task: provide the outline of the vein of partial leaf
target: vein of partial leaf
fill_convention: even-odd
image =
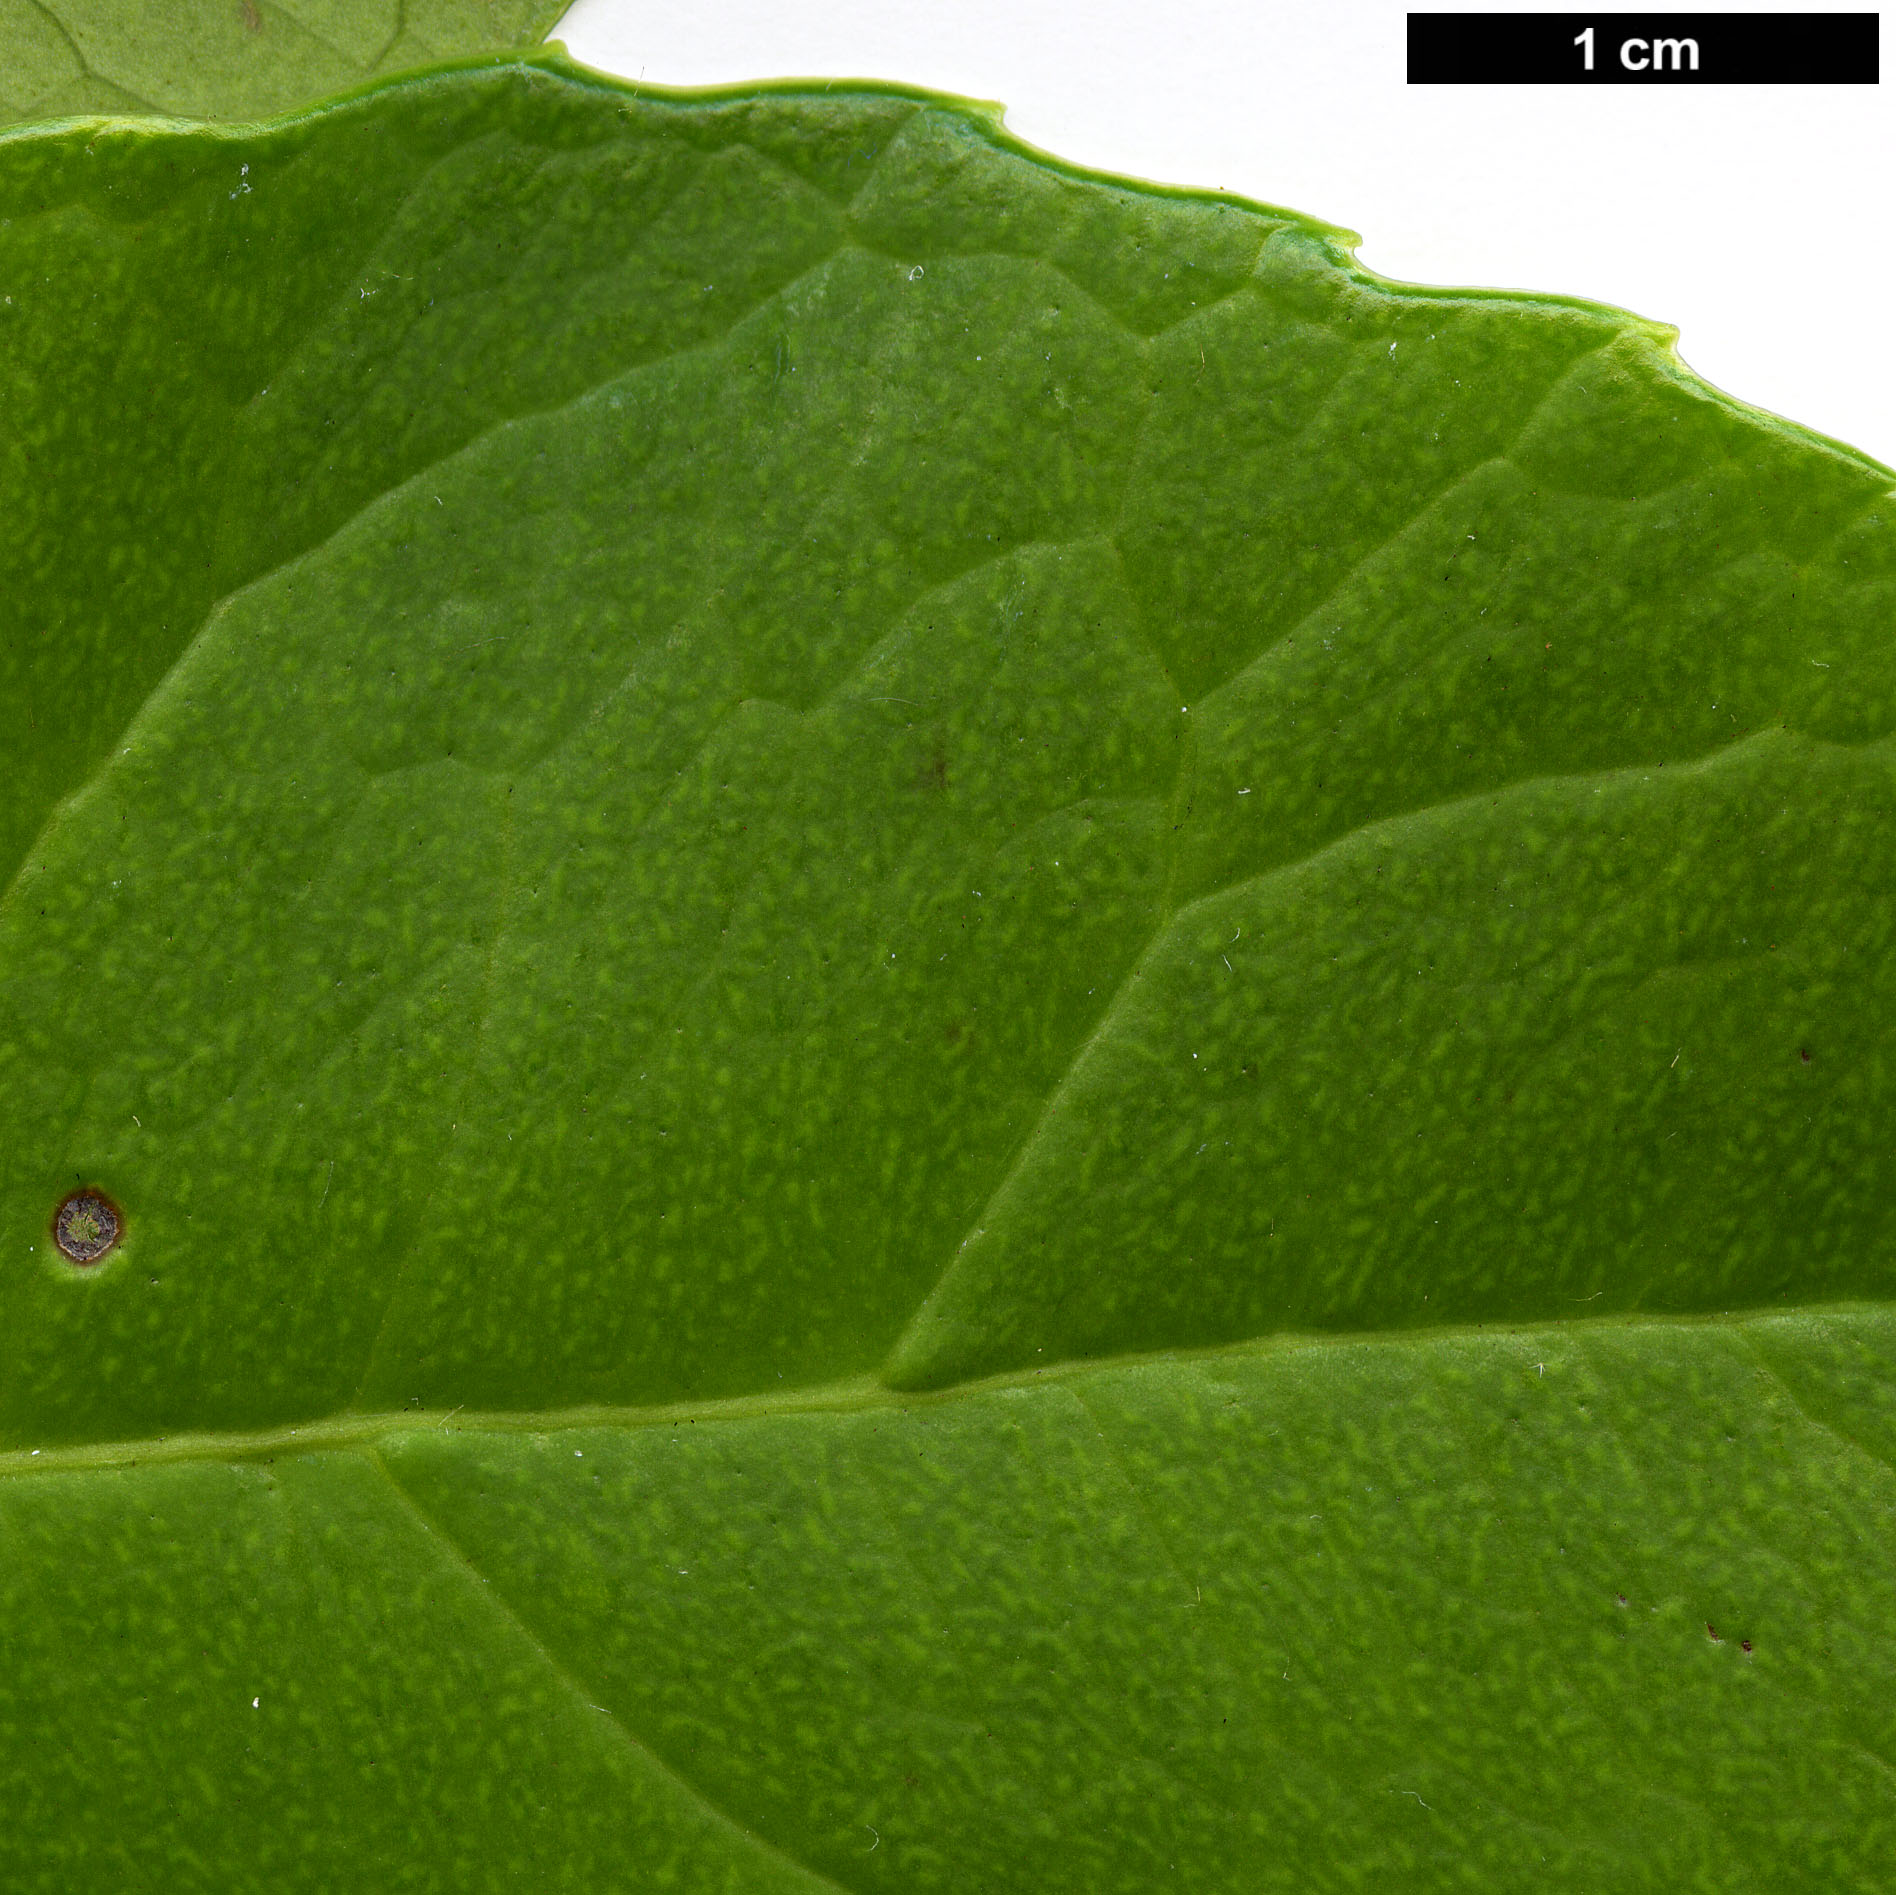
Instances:
[[[502,415],[390,484],[365,497],[326,533],[211,601],[195,630],[134,711],[94,771],[54,803],[0,892],[1,917],[50,836],[109,772],[111,764],[230,603],[294,571],[340,541],[383,504],[433,477],[454,460],[477,453],[490,441],[510,429],[580,406],[607,386],[668,365],[724,343],[744,323],[834,260],[834,247],[736,313],[717,332],[619,368],[554,401]],[[29,0],[61,35],[89,75],[96,78],[62,23],[38,0]],[[410,201],[452,155],[445,152],[426,166],[409,192]],[[135,101],[157,114],[161,109],[140,98]]]
[[[1019,1179],[1056,1117],[1062,1100],[1093,1047],[1100,1041],[1141,979],[1145,966],[1183,915],[1229,889],[1216,890],[1174,907],[1180,851],[1175,842],[1169,859],[1160,913],[1152,930],[1103,1007],[1094,1024],[1049,1091],[1039,1114],[1008,1160],[998,1182],[920,1303],[891,1352],[891,1359],[901,1354],[918,1324],[941,1293],[973,1239],[980,1234],[1015,1181]],[[1440,505],[1445,497],[1478,474],[1499,457],[1489,457],[1439,489],[1409,519],[1361,555],[1331,589],[1325,601],[1310,610],[1319,612],[1379,555]],[[1188,726],[1181,740],[1179,765],[1173,792],[1175,834],[1183,825],[1188,811],[1177,807],[1188,786],[1196,763],[1195,727]],[[1514,433],[1517,443],[1552,397],[1588,359],[1600,352],[1597,348],[1578,357],[1549,386]],[[1169,680],[1172,673],[1140,617],[1141,630]],[[1325,850],[1358,834],[1363,824],[1322,845]],[[1150,389],[1140,423],[1141,438],[1152,400]],[[1233,677],[1262,660],[1269,652],[1254,655]],[[1301,864],[1279,864],[1262,875],[1278,874]],[[1385,820],[1401,820],[1421,812],[1406,811]],[[1201,704],[1232,680],[1227,677]],[[1312,613],[1305,613],[1297,623],[1306,624]],[[1269,649],[1275,649],[1284,642],[1279,638]],[[1294,625],[1283,637],[1295,636]],[[1136,451],[1127,464],[1136,462]],[[1121,528],[1125,501],[1122,497]]]
[[[996,1187],[988,1194],[976,1219],[937,1272],[931,1286],[890,1352],[891,1359],[901,1352],[916,1325],[955,1270],[959,1258],[982,1229],[983,1222],[1045,1132],[1070,1079],[1108,1027],[1173,918],[1172,900],[1181,853],[1176,839],[1187,814],[1180,806],[1196,765],[1196,739],[1191,725],[1181,729],[1179,757],[1168,801],[1174,820],[1158,914],[1146,939],[1131,958],[1124,975],[1103,1004],[1093,1024],[1052,1085],[1031,1127],[1005,1160]],[[1161,650],[1146,626],[1128,575],[1119,536],[1124,524],[1127,495],[1122,493],[1115,529],[1109,537],[1140,635],[1174,695],[1180,688]],[[1134,465],[1154,399],[1149,382],[1128,466]]]
[[[1492,808],[1497,798],[1538,790],[1572,790],[1577,793],[1617,781],[1645,778],[1656,768],[1665,768],[1667,782],[1714,770],[1743,751],[1785,741],[1780,730],[1768,729],[1747,734],[1701,755],[1678,761],[1657,759],[1597,771],[1528,776],[1484,787],[1466,796],[1418,806],[1365,822],[1329,839],[1303,857],[1236,878],[1179,906],[1173,918],[1179,922],[1231,895],[1303,873],[1333,854],[1361,845],[1368,838],[1391,834],[1417,823],[1453,821],[1461,815]],[[1891,741],[1881,735],[1856,744],[1801,737],[1811,748],[1838,751],[1863,751]]]
[[[156,114],[163,110],[118,82],[98,72],[88,61],[67,27],[43,0],[27,0],[27,4],[47,22],[67,46],[83,75],[102,85],[107,86],[134,104]]]
[[[1166,906],[1162,895],[1158,918],[1092,1025],[1051,1086],[1031,1126],[1005,1160],[998,1183],[988,1195],[966,1233],[952,1251],[885,1360],[892,1360],[903,1352],[912,1333],[955,1272],[963,1255],[984,1230],[1024,1171],[1055,1120],[1076,1073],[1082,1070],[1092,1049],[1108,1034],[1121,1007],[1127,1003],[1147,964],[1166,937],[1178,914]],[[1182,782],[1189,755],[1189,739],[1182,741],[1179,777]],[[1173,872],[1168,862],[1167,894]],[[1176,803],[1178,791],[1175,784],[1172,801]]]
[[[1740,1330],[1738,1334],[1741,1341],[1750,1351],[1760,1372],[1777,1389],[1793,1411],[1807,1426],[1832,1440],[1852,1455],[1870,1464],[1881,1477],[1887,1478],[1896,1473],[1896,1464],[1877,1454],[1858,1439],[1817,1415],[1804,1404],[1791,1384],[1770,1362],[1757,1338]]]
[[[932,598],[962,584],[975,573],[1040,547],[1057,548],[1081,542],[1030,541],[1014,543],[982,556],[918,592],[894,608],[890,622],[845,669],[837,681],[807,706],[751,693],[733,700],[718,716],[689,757],[680,762],[644,812],[628,846],[636,847],[668,812],[747,706],[770,704],[792,718],[809,719],[835,709],[845,702],[851,687],[862,681],[914,613]],[[597,717],[616,696],[630,688],[636,672],[603,695],[588,715]],[[573,731],[561,743],[572,740]],[[560,745],[548,754],[557,755]]]
[[[1033,542],[1027,542],[990,552],[911,596],[894,609],[891,621],[843,670],[837,681],[806,707],[753,693],[738,696],[718,714],[690,755],[679,762],[641,814],[629,846],[636,847],[662,817],[748,705],[771,703],[792,717],[807,718],[839,704],[851,683],[865,673],[909,615],[937,592],[944,592],[986,566],[1003,562]],[[544,764],[556,760],[590,722],[601,716],[616,699],[635,688],[642,675],[642,665],[638,664],[601,695],[537,761]],[[800,534],[821,517],[828,496],[814,502],[801,518],[796,531]],[[740,571],[753,572],[769,550],[761,547]],[[868,434],[867,423],[857,436],[858,447]],[[723,575],[726,586],[739,574],[729,571]]]
[[[1015,544],[984,554],[915,595],[894,613],[894,622],[845,671],[839,680],[806,710],[793,705],[782,707],[796,716],[811,716],[839,704],[852,685],[863,678],[907,618],[931,597],[962,583],[974,573],[1040,547],[1053,551],[1078,542],[1032,541]],[[350,1406],[359,1402],[373,1375],[375,1363],[399,1307],[400,1291],[411,1269],[416,1244],[411,1240],[398,1267]],[[668,805],[677,788],[712,750],[743,704],[733,705],[709,730],[692,758],[678,767],[669,786],[660,792],[643,818],[639,832],[642,836]],[[486,1027],[492,1000],[494,958],[503,921],[496,919],[496,932],[488,947],[476,1047]],[[593,707],[595,717],[614,693],[610,692]],[[384,995],[378,1006],[394,1005],[395,995]],[[614,689],[628,688],[630,679]]]
[[[449,1136],[464,1109],[476,1073],[491,1020],[495,994],[495,974],[503,936],[510,918],[513,896],[511,869],[516,828],[515,803],[510,795],[503,798],[496,895],[484,961],[475,1028],[469,1042]],[[380,1318],[349,1406],[355,1407],[371,1379],[428,1224],[427,1205],[442,1187],[443,1168],[439,1168],[422,1208],[411,1220],[401,1259],[394,1272]]]
[[[353,74],[365,76],[373,73],[386,48],[365,61],[359,54],[337,44],[317,30],[286,5],[276,4],[274,0],[258,0],[267,17],[275,17],[339,62]],[[401,0],[397,0],[398,39],[402,10]]]
[[[479,453],[497,436],[583,404],[605,388],[722,344],[739,324],[831,260],[832,252],[742,312],[726,330],[602,377],[558,401],[504,415],[390,485],[368,496],[327,533],[214,600],[171,664],[149,690],[93,772],[54,804],[0,894],[0,918],[4,917],[49,839],[104,781],[145,720],[155,713],[230,605],[303,568],[342,541],[383,506],[390,505],[453,462]]]
[[[867,1376],[775,1394],[649,1405],[584,1405],[534,1410],[407,1410],[333,1415],[256,1431],[188,1432],[119,1441],[0,1451],[0,1478],[200,1461],[228,1463],[359,1448],[393,1435],[414,1432],[548,1434],[575,1430],[677,1427],[861,1412],[904,1413],[1152,1365],[1177,1366],[1372,1347],[1414,1348],[1477,1338],[1569,1334],[1584,1337],[1612,1331],[1737,1331],[1794,1317],[1839,1320],[1889,1312],[1891,1303],[1861,1300],[1694,1315],[1619,1312],[1602,1316],[1420,1327],[1398,1331],[1282,1332],[1204,1347],[1072,1359],[923,1392],[899,1391]]]
[[[722,1829],[732,1833],[745,1844],[836,1895],[854,1895],[844,1885],[796,1860],[769,1840],[756,1834],[714,1801],[632,1730],[620,1712],[599,1704],[504,1595],[475,1564],[464,1548],[398,1479],[379,1453],[369,1446],[361,1454],[381,1475],[407,1518],[445,1562],[462,1572],[521,1642],[536,1656],[564,1689],[584,1707],[604,1717],[615,1737],[649,1769],[666,1779]]]
[[[1401,521],[1383,533],[1352,560],[1321,597],[1280,634],[1240,662],[1200,697],[1203,704],[1267,661],[1321,615],[1334,610],[1338,599],[1386,553],[1430,519],[1432,514],[1491,468],[1510,464],[1512,455],[1547,406],[1579,372],[1621,337],[1617,334],[1577,357],[1547,387],[1516,428],[1509,443],[1464,469],[1433,491]],[[1327,413],[1328,405],[1296,434],[1300,447]],[[1352,378],[1341,377],[1336,388],[1340,389]]]
[[[1646,775],[1650,765],[1638,764],[1607,771],[1524,778],[1443,803],[1427,804],[1351,828],[1304,856],[1233,880],[1166,911],[1094,1024],[1050,1090],[1033,1125],[1015,1149],[1005,1171],[891,1351],[890,1358],[899,1357],[931,1306],[939,1299],[972,1241],[1004,1213],[1009,1196],[1020,1188],[1037,1151],[1046,1138],[1094,1048],[1109,1035],[1156,955],[1168,951],[1180,927],[1206,908],[1233,895],[1306,872],[1326,857],[1363,844],[1366,839],[1424,821],[1453,820],[1458,813],[1491,808],[1496,796],[1545,787],[1584,789],[1608,781]],[[1753,733],[1671,770],[1672,778],[1713,767],[1744,748],[1773,741],[1775,731]]]
[[[1009,1157],[1001,1177],[951,1255],[891,1354],[900,1353],[910,1332],[952,1276],[963,1254],[997,1214],[1006,1194],[1019,1179],[1055,1119],[1076,1074],[1081,1071],[1094,1047],[1108,1035],[1118,1014],[1142,978],[1147,963],[1164,940],[1176,915],[1163,907],[1156,924],[1091,1027],[1048,1092],[1033,1123]]]
[[[1139,468],[1157,398],[1151,371],[1152,348],[1142,344],[1141,362],[1145,370],[1145,398],[1123,462],[1124,470],[1118,502],[1108,540],[1118,564],[1121,584],[1130,603],[1135,624],[1165,678],[1174,701],[1183,702],[1181,688],[1171,666],[1148,624],[1125,554],[1123,542],[1128,526],[1134,491],[1134,475]]]
[[[971,244],[965,248],[939,247],[920,252],[931,261],[943,260],[965,263],[993,262],[1037,265],[1061,280],[1062,294],[1072,299],[1072,306],[1098,316],[1142,346],[1158,340],[1216,309],[1219,305],[1253,289],[1253,282],[1246,277],[1189,308],[1185,313],[1146,331],[1135,327],[1122,312],[1073,275],[1055,257],[1029,249],[1009,250]],[[912,250],[897,249],[868,232],[852,231],[852,242],[864,252],[905,263],[917,253]]]
[[[367,63],[367,70],[372,73],[378,72],[393,50],[402,40],[406,32],[406,0],[396,0],[393,31]]]

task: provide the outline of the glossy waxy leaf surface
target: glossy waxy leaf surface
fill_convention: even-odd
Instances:
[[[1290,214],[1075,175],[1017,149],[976,109],[892,90],[640,96],[546,58],[432,72],[242,135],[97,124],[0,140],[0,367],[7,384],[0,938],[0,1548],[12,1882],[470,1888],[1615,1888],[1876,1887],[1890,1849],[1891,1141],[1889,856],[1896,837],[1896,507],[1886,470],[1706,390],[1648,323],[1578,303],[1396,289],[1356,269],[1339,234]],[[81,1183],[123,1207],[119,1248],[76,1271],[53,1243],[53,1207]]]

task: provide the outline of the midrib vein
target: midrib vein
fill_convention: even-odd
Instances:
[[[832,1414],[922,1412],[1007,1390],[1049,1385],[1151,1365],[1196,1363],[1271,1355],[1287,1358],[1360,1347],[1411,1348],[1471,1339],[1560,1334],[1590,1335],[1609,1330],[1743,1330],[1774,1321],[1887,1313],[1890,1302],[1858,1299],[1695,1314],[1624,1312],[1588,1317],[1527,1317],[1395,1330],[1285,1332],[1200,1347],[1073,1359],[922,1392],[895,1389],[868,1375],[779,1393],[653,1404],[594,1404],[526,1410],[418,1409],[342,1414],[250,1431],[185,1431],[134,1439],[0,1450],[0,1478],[196,1462],[231,1463],[329,1451],[368,1450],[391,1435],[421,1432],[540,1434],[586,1429],[639,1429]]]

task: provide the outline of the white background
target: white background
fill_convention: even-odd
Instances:
[[[1227,189],[1361,231],[1361,261],[1385,275],[1423,283],[1505,287],[1583,295],[1677,325],[1684,359],[1720,388],[1896,463],[1896,374],[1891,368],[1896,132],[1880,87],[1406,87],[1404,6],[1385,0],[1087,0],[579,0],[555,33],[582,62],[628,78],[678,86],[781,77],[879,77],[1005,103],[1015,134],[1070,161],[1163,182]],[[1443,10],[1481,11],[1481,0],[1436,0]]]

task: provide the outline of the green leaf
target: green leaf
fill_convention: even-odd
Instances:
[[[0,0],[0,123],[87,114],[174,114],[205,119],[255,119],[286,111],[318,96],[385,74],[467,53],[533,45],[544,38],[566,10],[565,0],[132,0]]]
[[[1363,273],[1341,234],[1285,212],[1081,175],[1021,150],[977,107],[887,88],[636,95],[548,56],[464,62],[241,133],[118,121],[1,138],[0,755],[0,1769],[5,1887],[1139,1890],[1878,1888],[1896,1835],[1890,999],[1896,565],[1889,472],[1700,385],[1653,324],[1576,302],[1403,289]],[[80,1188],[118,1206],[123,1235],[101,1263],[67,1261],[54,1214]]]

